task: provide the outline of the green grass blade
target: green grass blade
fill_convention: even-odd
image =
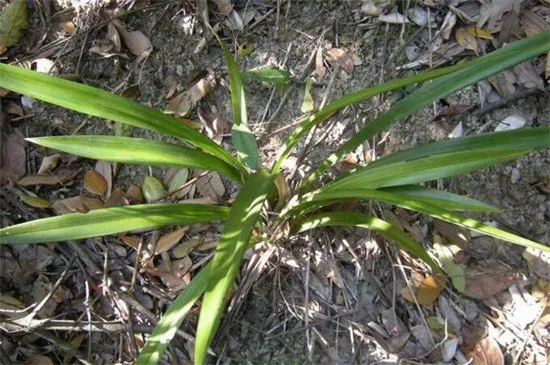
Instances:
[[[383,191],[412,197],[440,207],[449,210],[456,210],[478,212],[501,212],[501,209],[480,201],[471,198],[435,189],[427,188],[417,185],[407,185],[401,186],[380,189]]]
[[[151,166],[165,166],[190,167],[216,171],[240,183],[242,175],[226,162],[210,154],[201,151],[170,143],[145,139],[108,136],[87,136],[64,136],[33,138],[27,138],[28,141],[47,147],[80,156],[94,159]]]
[[[212,268],[208,282],[208,286],[202,304],[196,337],[195,358],[195,364],[201,364],[205,362],[206,352],[212,341],[224,310],[226,293],[233,284],[249,241],[252,231],[258,220],[261,209],[269,191],[274,185],[274,176],[261,170],[249,178],[241,189],[229,214],[224,226],[224,230],[218,242],[215,254],[211,264]]]
[[[322,213],[308,218],[302,224],[300,228],[300,232],[318,227],[331,226],[352,226],[361,227],[378,233],[397,244],[402,249],[421,259],[428,264],[436,271],[440,271],[438,266],[425,250],[422,245],[410,238],[410,236],[403,232],[393,225],[385,221],[375,217],[360,213],[352,212],[332,212],[328,213]]]
[[[369,164],[369,168],[382,166],[387,164],[404,161],[411,161],[420,158],[434,155],[454,152],[497,149],[529,149],[536,150],[550,148],[550,127],[539,127],[537,128],[531,128],[488,133],[477,135],[444,140],[420,146],[416,146],[402,151],[390,154]]]
[[[315,170],[306,180],[302,187],[303,192],[308,185],[313,183],[334,164],[346,155],[353,151],[369,138],[384,130],[394,123],[405,118],[421,108],[435,101],[445,97],[459,90],[509,68],[546,52],[550,49],[550,29],[528,38],[513,43],[473,61],[468,67],[437,79],[404,99],[373,121],[369,123],[343,145]]]
[[[211,268],[211,263],[200,271],[170,305],[165,313],[156,326],[152,334],[148,337],[145,345],[141,351],[137,360],[137,365],[151,365],[158,364],[161,357],[181,325],[186,315],[200,296],[205,292]]]
[[[90,115],[126,124],[155,131],[179,138],[225,161],[244,173],[244,168],[232,155],[207,137],[195,130],[171,117],[159,111],[136,102],[127,98],[120,96],[92,87],[43,74],[4,64],[0,64],[0,87],[69,109]]]
[[[191,204],[148,204],[140,205],[93,210],[87,213],[75,213],[32,221],[0,229],[0,244],[23,244],[75,240],[112,234],[140,229],[148,229],[179,224],[194,224],[226,219],[229,210],[225,207],[209,205]]]
[[[329,183],[319,190],[323,191],[359,188],[371,189],[412,184],[449,177],[477,170],[514,159],[530,151],[527,150],[515,150],[488,150],[460,152],[431,156],[408,162],[398,162],[374,168],[361,168],[351,172],[346,176]]]
[[[260,169],[260,162],[259,153],[255,137],[248,128],[247,123],[247,111],[245,95],[240,71],[234,58],[218,35],[214,32],[224,53],[228,69],[228,74],[230,83],[232,107],[233,111],[233,119],[232,138],[234,146],[237,151],[240,158],[247,166],[253,169]]]
[[[469,62],[449,67],[424,72],[401,79],[392,80],[376,86],[350,93],[330,103],[322,109],[310,116],[291,133],[285,142],[283,149],[272,169],[274,173],[279,172],[282,165],[292,150],[301,139],[316,125],[324,121],[335,113],[346,107],[357,103],[383,93],[426,81],[437,78],[462,69],[469,66]]]
[[[302,210],[307,209],[311,206],[319,207],[322,206],[321,202],[326,201],[342,199],[371,199],[381,201],[407,209],[419,212],[471,230],[522,246],[550,252],[550,247],[541,244],[485,224],[468,217],[453,213],[447,210],[425,202],[418,198],[393,193],[385,191],[358,188],[354,189],[342,189],[325,192],[311,193],[306,201],[298,206],[295,210]]]
[[[242,72],[242,77],[245,81],[250,80],[267,83],[276,84],[286,84],[290,82],[291,74],[287,71],[279,69],[273,68],[264,67],[256,69]]]

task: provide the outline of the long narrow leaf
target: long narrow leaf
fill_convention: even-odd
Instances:
[[[0,244],[24,244],[50,242],[81,239],[106,235],[140,229],[147,229],[179,224],[194,224],[226,219],[228,212],[228,208],[219,206],[195,204],[148,204],[140,205],[93,210],[87,213],[73,213],[55,217],[41,219],[8,227],[0,230]]]
[[[231,91],[231,96],[233,112],[233,117],[232,140],[240,158],[246,165],[253,169],[260,169],[260,161],[259,154],[255,137],[248,128],[247,123],[247,112],[245,94],[240,71],[234,58],[227,48],[223,41],[214,32],[224,53],[227,65]]]
[[[475,171],[489,166],[516,158],[528,152],[528,150],[481,150],[483,151],[460,152],[431,156],[408,162],[398,162],[373,168],[362,168],[351,172],[346,176],[325,185],[320,191],[339,190],[349,188],[360,188],[371,189],[412,184],[454,176],[463,173]]]
[[[137,365],[154,365],[159,363],[161,357],[176,333],[187,314],[197,300],[206,290],[208,279],[212,265],[208,264],[199,272],[170,305],[165,313],[154,329],[153,333],[149,336],[145,345],[141,351],[137,361]]]
[[[485,224],[468,217],[453,213],[447,210],[425,202],[420,198],[392,193],[387,191],[371,190],[359,188],[353,189],[341,189],[324,192],[312,193],[307,201],[299,205],[298,210],[303,210],[311,206],[320,207],[322,202],[326,201],[342,199],[372,199],[381,201],[407,209],[423,213],[459,226],[515,244],[550,252],[550,247],[541,244]]]
[[[155,131],[179,138],[216,156],[233,166],[239,171],[245,172],[242,165],[228,152],[208,138],[190,127],[159,111],[123,97],[92,87],[43,74],[4,64],[0,64],[0,87],[8,89],[34,98],[72,110],[94,116],[130,125]]]
[[[549,30],[511,44],[484,56],[471,63],[468,67],[437,79],[407,97],[373,121],[369,123],[343,145],[324,162],[308,178],[301,188],[303,189],[315,182],[321,174],[346,155],[354,150],[369,138],[384,130],[397,121],[405,118],[421,108],[435,101],[445,97],[457,91],[513,66],[533,58],[550,50],[550,30]]]
[[[318,227],[331,226],[355,226],[364,228],[378,233],[397,244],[401,248],[421,259],[432,267],[436,271],[440,271],[439,267],[427,253],[423,246],[409,237],[410,236],[403,232],[393,225],[376,217],[354,212],[332,212],[328,213],[323,213],[310,217],[301,224],[300,232]]]
[[[381,189],[381,190],[405,196],[413,197],[426,202],[430,204],[435,205],[448,210],[456,210],[478,212],[498,212],[502,211],[498,208],[480,201],[474,199],[440,190],[427,188],[417,185],[405,185],[394,187]]]
[[[170,143],[145,139],[108,136],[87,136],[64,136],[33,138],[27,138],[28,141],[44,146],[80,156],[94,159],[126,163],[141,164],[152,166],[194,167],[206,170],[214,170],[240,183],[242,175],[226,162],[210,154],[201,151]]]
[[[377,167],[397,162],[406,161],[411,161],[419,158],[441,154],[454,152],[483,150],[500,149],[528,149],[537,150],[550,148],[550,127],[540,127],[536,128],[531,128],[488,133],[478,135],[449,139],[420,146],[416,146],[408,149],[390,154],[369,164],[369,168]]]
[[[249,178],[240,191],[226,221],[223,232],[218,242],[215,254],[211,264],[212,268],[208,282],[208,286],[202,304],[196,337],[195,358],[195,364],[204,364],[206,352],[212,341],[219,324],[224,308],[227,291],[232,286],[241,264],[243,256],[253,229],[257,222],[261,208],[269,191],[274,186],[274,176],[261,170]]]
[[[430,80],[455,72],[469,66],[469,62],[448,67],[420,73],[405,78],[392,80],[385,83],[362,90],[350,93],[340,98],[335,100],[306,119],[292,132],[285,142],[283,149],[272,169],[274,173],[278,172],[286,159],[292,150],[301,139],[316,125],[324,121],[337,112],[348,106],[353,105],[362,101],[383,93]]]

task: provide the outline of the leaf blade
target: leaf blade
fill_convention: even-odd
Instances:
[[[124,207],[117,207],[93,210],[87,213],[74,213],[61,216],[46,218],[20,224],[0,229],[0,244],[23,244],[75,240],[112,234],[139,229],[147,229],[178,224],[192,224],[225,219],[229,209],[225,207],[194,204],[146,204]]]
[[[27,138],[28,141],[47,147],[87,158],[125,163],[140,164],[151,166],[167,166],[190,167],[217,171],[235,181],[240,182],[241,174],[230,165],[221,159],[197,149],[188,148],[180,145],[164,142],[138,138],[107,136],[87,136],[63,136],[32,138]]]

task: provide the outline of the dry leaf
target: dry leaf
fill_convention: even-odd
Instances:
[[[85,213],[91,210],[100,209],[104,208],[104,203],[100,199],[83,196],[77,196],[71,198],[60,200],[55,201],[51,206],[59,215],[78,212]]]
[[[111,196],[112,190],[113,171],[111,163],[106,161],[97,161],[96,165],[95,166],[95,171],[98,173],[104,178],[107,185],[106,194],[106,198],[109,198]]]
[[[107,190],[107,183],[104,177],[95,171],[86,171],[84,178],[84,188],[89,192],[95,195],[99,195],[100,196],[104,195]]]
[[[142,32],[138,30],[129,32],[124,27],[121,21],[117,19],[113,19],[112,23],[117,29],[120,35],[126,46],[130,51],[133,54],[137,56],[141,59],[146,58],[151,53],[153,49],[152,45],[150,41]]]
[[[143,195],[147,203],[150,203],[161,200],[165,196],[165,191],[163,186],[161,182],[157,179],[151,176],[146,176],[144,180],[143,186],[142,191],[143,189]]]
[[[74,36],[76,33],[76,29],[75,24],[71,21],[63,21],[59,23],[59,26],[69,34],[69,35]]]
[[[315,70],[319,80],[323,78],[326,73],[326,67],[324,66],[323,59],[323,52],[322,47],[317,48],[316,57],[316,66]]]
[[[219,12],[222,16],[228,16],[233,10],[233,5],[232,5],[230,0],[215,0],[216,5]]]
[[[528,248],[523,252],[523,258],[527,261],[530,271],[542,279],[546,280],[550,280],[550,253],[541,251],[536,249]]]
[[[326,52],[328,60],[333,63],[337,61],[345,72],[349,73],[353,72],[354,67],[354,63],[353,59],[348,52],[343,49],[339,48],[332,48]]]
[[[22,302],[15,298],[9,295],[0,294],[0,309],[7,311],[19,311],[24,310],[26,306]],[[11,313],[5,312],[4,316],[5,315],[13,319],[17,319],[22,318],[28,314],[26,312],[18,313]]]
[[[477,38],[485,39],[489,40],[493,40],[493,36],[488,32],[487,31],[477,27],[469,27],[465,29],[467,33]]]
[[[55,169],[57,166],[60,159],[60,154],[53,154],[55,155],[48,156],[43,158],[41,165],[38,171],[38,174],[44,174],[49,171]]]
[[[47,185],[52,185],[63,184],[71,180],[73,178],[70,176],[63,176],[45,175],[31,174],[33,175],[28,175],[16,181],[16,184],[23,186]]]
[[[476,38],[467,32],[465,28],[461,28],[456,30],[455,34],[455,38],[458,44],[464,48],[464,49],[468,49],[473,51],[477,54],[479,49],[478,48],[478,44]]]
[[[471,268],[467,268],[466,275],[466,286],[463,294],[471,298],[478,299],[484,299],[489,298],[497,294],[510,287],[517,280],[517,274],[515,271],[502,267],[482,267],[475,267]]]
[[[515,84],[516,78],[515,74],[510,70],[506,70],[494,76],[487,79],[491,84],[502,97],[506,97],[510,96],[514,94],[516,90]]]
[[[457,22],[457,16],[451,11],[449,11],[446,15],[440,30],[441,34],[441,37],[445,40],[449,40],[450,37],[453,29]]]
[[[483,2],[480,10],[480,14],[477,23],[477,27],[482,28],[487,23],[489,24],[485,28],[491,33],[495,33],[499,31],[502,27],[502,18],[505,13],[513,9],[519,13],[522,0],[495,0],[491,1]]]
[[[54,362],[48,357],[41,355],[34,355],[27,359],[23,364],[24,365],[54,365]]]
[[[124,243],[133,248],[137,250],[138,250],[139,246],[140,239],[134,236],[119,236],[119,237]]]
[[[180,259],[185,257],[202,242],[202,240],[198,238],[193,238],[193,239],[180,243],[172,249],[172,254],[175,258]]]
[[[26,204],[32,207],[39,208],[47,208],[50,206],[50,202],[44,199],[38,197],[30,196],[21,196],[21,201],[22,201]]]
[[[120,53],[121,51],[121,39],[120,35],[115,26],[111,23],[108,24],[107,37],[106,35],[107,40],[111,42],[112,46],[112,50],[116,53]]]
[[[244,26],[245,26],[242,18],[238,12],[234,10],[229,13],[228,15],[225,24],[232,30],[243,32],[244,30]]]
[[[19,117],[23,117],[24,116],[24,112],[21,106],[10,100],[5,107],[4,111],[9,114],[15,115]]]
[[[517,115],[512,115],[507,117],[500,122],[499,123],[495,129],[496,133],[498,131],[512,130],[522,128],[527,123],[526,119],[521,116]]]
[[[367,15],[373,16],[377,16],[381,15],[383,11],[386,6],[386,4],[381,4],[377,1],[367,1],[369,2],[364,2],[362,6],[361,7],[361,11]]]
[[[22,36],[23,30],[27,29],[28,25],[26,2],[25,0],[15,0],[5,7],[0,17],[0,54],[3,54],[9,47],[18,43]]]
[[[2,184],[9,180],[10,181],[14,181],[25,175],[26,171],[26,155],[24,135],[18,130],[14,130],[13,132],[4,136],[0,136],[2,138],[0,168],[0,184]]]
[[[520,13],[521,15],[520,22],[525,33],[529,36],[531,36],[544,31],[550,29],[550,25],[541,17],[537,14],[529,10],[525,9]]]
[[[313,97],[311,93],[312,85],[312,80],[308,78],[306,81],[305,85],[304,98],[301,107],[301,112],[303,113],[307,113],[313,110],[314,108],[314,102]]]
[[[144,202],[144,198],[142,190],[139,186],[135,185],[131,185],[127,190],[125,195],[127,199],[128,199],[130,204],[141,204]]]
[[[159,240],[157,241],[154,253],[156,255],[166,252],[171,249],[177,244],[178,244],[181,239],[189,228],[190,227],[183,227],[183,228],[176,230],[165,235],[159,238]]]
[[[456,226],[440,220],[434,220],[434,229],[446,239],[451,243],[456,245],[462,249],[466,249],[468,246],[471,239],[470,231]]]
[[[121,188],[118,187],[114,189],[112,193],[109,197],[105,202],[104,206],[106,207],[104,208],[115,207],[120,207],[129,205],[129,202],[127,198],[125,198],[123,191]]]
[[[32,285],[32,294],[34,301],[38,303],[42,301],[49,294],[53,287],[47,276],[41,274],[37,278]],[[53,298],[49,298],[41,309],[39,310],[38,315],[41,319],[50,318],[54,315],[57,304]]]
[[[408,10],[407,15],[410,20],[415,24],[422,27],[428,26],[430,22],[430,18],[428,17],[428,13],[426,10],[416,7],[418,8],[413,8]]]
[[[485,335],[486,331],[481,328],[466,324],[463,327],[461,334],[463,341],[461,348],[463,352],[467,357],[472,359],[472,364],[487,365],[504,365],[504,357],[497,342],[491,337]]]
[[[193,106],[199,101],[207,95],[210,89],[210,85],[206,79],[202,78],[190,88],[190,99]]]
[[[148,270],[149,274],[159,277],[164,284],[167,288],[169,292],[176,292],[184,288],[190,280],[190,277],[188,273],[192,266],[192,261],[188,256],[180,260],[175,260],[171,262],[171,269],[166,268],[164,265],[160,267]]]
[[[399,13],[393,13],[389,14],[381,15],[378,18],[379,21],[392,24],[404,24],[409,23],[409,21],[406,17]]]
[[[542,78],[539,73],[535,68],[532,61],[527,61],[515,66],[513,70],[517,77],[516,82],[528,89],[537,88],[543,91],[545,90],[545,84]]]
[[[223,197],[225,193],[225,187],[218,173],[214,172],[211,172],[197,180],[196,185],[199,192],[203,197],[207,197],[211,198],[216,201]]]
[[[164,112],[164,113],[174,115],[178,117],[183,117],[189,114],[194,104],[191,99],[191,91],[185,91],[172,99],[168,104]]]
[[[438,297],[442,291],[445,287],[445,279],[442,277],[432,276],[434,275],[428,275],[422,282],[420,285],[414,288],[416,299],[420,305],[425,305],[432,304]],[[414,298],[412,297],[408,287],[402,288],[401,295],[408,301],[414,303]]]

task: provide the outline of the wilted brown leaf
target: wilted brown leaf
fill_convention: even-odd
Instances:
[[[487,365],[504,365],[504,357],[497,342],[491,337],[487,336],[486,331],[482,328],[467,324],[462,327],[461,335],[463,340],[461,348],[464,353],[467,357],[472,359],[472,364]]]
[[[319,80],[323,78],[326,73],[326,67],[324,66],[323,59],[324,61],[323,55],[323,51],[321,47],[319,47],[316,52],[316,66],[315,70]]]
[[[108,24],[108,29],[106,38],[110,41],[113,46],[112,50],[117,53],[121,53],[121,39],[120,35],[115,26],[111,23]]]
[[[440,30],[441,34],[441,37],[445,40],[449,40],[453,29],[457,22],[457,16],[451,11],[449,11],[446,15]]]
[[[26,360],[23,365],[54,365],[54,362],[48,357],[41,355],[33,355]]]
[[[41,274],[37,278],[33,283],[32,288],[32,294],[34,301],[38,303],[42,301],[52,290],[53,286],[47,276]],[[54,315],[57,304],[53,298],[49,298],[40,310],[39,309],[38,315],[41,319],[50,318]]]
[[[119,236],[119,237],[124,243],[133,248],[137,250],[139,247],[139,245],[140,239],[134,236]]]
[[[403,15],[399,13],[391,13],[389,14],[384,14],[379,16],[378,19],[379,21],[392,24],[405,24],[410,23],[408,19]]]
[[[129,202],[127,198],[125,198],[124,194],[121,188],[118,187],[114,189],[112,193],[109,197],[105,202],[105,208],[114,207],[120,207],[129,205]]]
[[[344,71],[351,73],[354,68],[354,63],[353,59],[350,54],[346,50],[339,48],[332,48],[326,52],[328,61],[333,63],[338,62]]]
[[[142,190],[139,186],[135,185],[131,185],[127,190],[125,195],[127,199],[128,199],[130,204],[141,204],[144,202],[144,198]]]
[[[176,292],[182,289],[187,285],[190,280],[190,277],[188,273],[192,266],[192,260],[188,257],[179,260],[175,260],[171,262],[171,269],[166,268],[164,265],[153,269],[147,270],[149,274],[159,277],[164,284],[170,292]]]
[[[523,258],[527,261],[530,271],[534,274],[542,279],[546,280],[550,280],[550,253],[534,249],[528,248],[523,252]]]
[[[59,215],[77,212],[85,213],[91,210],[100,209],[104,207],[104,203],[100,199],[83,196],[78,196],[74,197],[55,201],[51,206]]]
[[[13,132],[4,136],[0,136],[2,138],[0,168],[0,185],[8,181],[15,181],[25,175],[26,171],[26,157],[25,142],[23,134],[18,130],[14,130]]]
[[[84,178],[84,188],[92,194],[101,196],[104,195],[107,190],[107,183],[104,177],[99,174],[98,172],[94,171],[86,171]]]
[[[186,257],[191,251],[201,244],[202,240],[199,238],[192,238],[192,239],[180,243],[172,249],[172,253],[174,257],[178,259]]]
[[[230,0],[215,0],[216,5],[220,14],[223,16],[227,16],[231,13],[233,9],[233,5],[232,5]]]
[[[184,227],[179,229],[178,229],[167,234],[159,238],[156,245],[154,253],[156,255],[166,252],[171,249],[176,245],[177,245],[189,228],[190,227]]]
[[[186,91],[176,96],[170,100],[164,112],[168,114],[174,115],[178,117],[182,117],[188,115],[194,105],[191,100],[191,91]]]
[[[23,196],[21,196],[21,201],[30,206],[36,208],[47,208],[50,206],[50,202],[47,200],[38,197],[27,195]]]
[[[477,54],[479,50],[478,45],[476,38],[467,32],[465,28],[461,28],[456,30],[455,34],[455,38],[458,44],[464,48],[464,49],[468,49],[473,51]]]
[[[38,171],[38,174],[44,174],[49,171],[55,169],[57,166],[60,159],[60,154],[55,154],[53,155],[44,157],[42,161],[41,165]]]
[[[71,180],[70,176],[43,175],[42,175],[32,174],[24,177],[16,181],[16,184],[23,186],[48,185],[52,185],[63,184]]]
[[[195,104],[207,95],[210,90],[210,85],[206,79],[202,78],[192,86],[191,87],[189,91],[190,91],[190,99],[194,106],[194,104]]]
[[[437,232],[451,243],[456,245],[462,249],[466,249],[471,239],[470,233],[469,231],[456,226],[445,222],[440,220],[434,220],[434,227]]]
[[[474,267],[466,269],[466,287],[463,294],[469,297],[477,299],[486,299],[510,287],[517,280],[517,273],[514,271],[504,267]]]
[[[225,187],[218,173],[214,172],[211,172],[197,180],[196,185],[199,192],[203,197],[209,197],[217,201],[225,194]]]
[[[490,40],[494,39],[493,38],[493,37],[490,33],[483,29],[476,27],[468,27],[467,29],[466,27],[466,32],[475,37],[478,38]]]
[[[20,312],[18,313],[15,311],[22,311],[26,306],[22,302],[10,295],[0,294],[0,310],[11,311],[9,312],[5,312],[5,315],[13,319],[17,319],[22,318],[28,314],[25,312]],[[9,313],[11,312],[15,312],[17,313]]]
[[[22,117],[24,116],[24,112],[21,106],[10,100],[5,107],[4,111],[9,114],[16,115],[20,117]]]
[[[138,30],[129,32],[125,28],[122,22],[117,19],[113,19],[111,23],[115,26],[119,33],[126,46],[130,51],[133,54],[141,59],[146,58],[151,53],[153,49],[152,45],[150,41],[142,32]]]
[[[438,297],[442,291],[445,287],[445,278],[441,276],[428,275],[421,283],[413,289],[415,293],[416,299],[420,305],[428,305],[433,303]],[[414,298],[412,297],[408,287],[402,288],[401,295],[408,301],[414,303]]]
[[[107,184],[107,187],[105,197],[108,198],[110,197],[112,192],[113,170],[112,165],[110,162],[104,161],[97,161],[96,165],[95,166],[95,171],[101,175],[105,180]]]

